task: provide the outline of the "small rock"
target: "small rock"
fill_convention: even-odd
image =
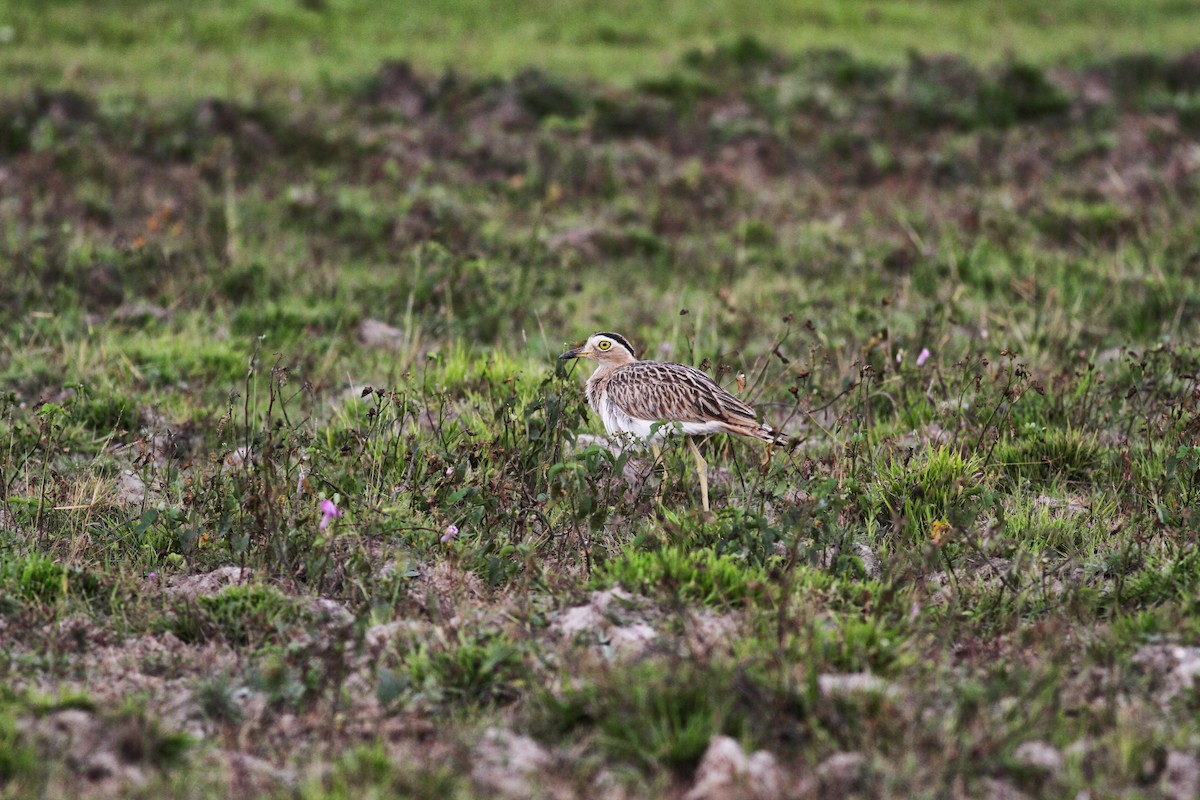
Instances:
[[[818,685],[821,693],[827,696],[846,696],[865,693],[883,694],[890,697],[896,693],[896,688],[878,676],[863,671],[863,673],[835,674],[826,674],[818,676]]]
[[[230,776],[234,785],[246,791],[248,795],[267,795],[279,790],[293,787],[296,782],[296,776],[292,770],[279,769],[269,762],[249,754],[237,752],[229,753],[221,751],[224,758],[226,771]]]
[[[1167,754],[1166,763],[1162,779],[1162,788],[1164,795],[1172,800],[1192,800],[1200,796],[1200,764],[1194,756],[1173,749]]]
[[[134,472],[127,470],[122,472],[118,480],[114,502],[119,506],[141,505],[146,499],[146,486],[144,481]]]
[[[315,598],[310,605],[310,609],[315,617],[332,625],[342,627],[348,627],[354,624],[355,618],[353,614],[338,602],[328,598]]]
[[[113,321],[130,325],[143,325],[151,321],[162,323],[168,321],[171,316],[170,312],[162,306],[143,302],[125,303],[114,310],[111,316]]]
[[[247,582],[252,578],[254,573],[252,569],[233,566],[225,566],[204,574],[185,576],[179,576],[169,580],[169,584],[165,590],[168,594],[189,598],[198,596],[216,594],[228,586]]]
[[[623,654],[635,654],[643,652],[657,637],[657,633],[651,626],[645,623],[636,623],[629,626],[611,626],[608,631],[608,643],[617,652]]]
[[[368,347],[377,347],[389,349],[402,349],[406,342],[406,337],[403,331],[378,320],[367,319],[360,323],[357,333],[360,343]]]
[[[570,640],[583,633],[596,631],[602,627],[606,621],[602,613],[590,604],[573,607],[563,610],[553,622],[552,627],[563,637]]]
[[[782,775],[776,760],[772,754],[764,750],[760,750],[753,753],[750,757],[748,765],[748,772],[753,797],[764,799],[782,797]]]
[[[1200,647],[1189,647],[1174,645],[1148,645],[1139,649],[1132,658],[1132,663],[1160,683],[1159,702],[1168,703],[1181,693],[1193,689],[1200,674]]]
[[[476,573],[463,569],[447,561],[440,561],[435,563],[421,565],[417,578],[409,584],[408,595],[423,608],[451,610],[460,606],[463,600],[479,600],[486,596],[487,588]]]
[[[733,641],[737,630],[737,624],[733,618],[729,616],[715,614],[708,609],[704,608],[690,614],[690,624],[688,628],[688,640],[690,650],[694,652],[708,652]]]
[[[599,240],[605,234],[599,226],[581,226],[561,231],[551,236],[546,243],[547,249],[552,253],[557,253],[565,249],[571,249],[593,258],[598,256],[600,252]]]
[[[879,559],[873,550],[865,542],[857,542],[854,546],[854,554],[859,557],[868,578],[875,580],[882,579],[882,570]]]
[[[710,743],[697,769],[693,786],[684,796],[684,800],[741,800],[748,797],[757,800],[772,800],[781,797],[782,776],[774,757],[766,751],[757,751],[748,758],[737,741],[727,736],[716,736]]]
[[[799,506],[811,503],[813,499],[811,493],[798,487],[794,486],[786,490],[782,498],[783,505]]]
[[[531,738],[505,730],[489,728],[484,734],[475,751],[472,770],[472,778],[481,789],[504,797],[525,798],[530,796],[533,785],[531,780],[539,772],[553,765],[553,756]]]
[[[603,614],[618,610],[613,608],[614,601],[628,605],[634,600],[633,596],[625,590],[619,587],[606,590],[600,590],[593,592],[589,595],[589,603]]]
[[[717,736],[710,742],[697,769],[692,788],[684,796],[684,800],[722,800],[726,798],[736,798],[747,786],[748,759],[737,741],[728,736]]]
[[[1196,686],[1198,677],[1200,677],[1200,654],[1194,653],[1188,653],[1177,665],[1167,677],[1167,683],[1165,689],[1166,698],[1171,699],[1180,694],[1191,690]]]
[[[121,792],[129,787],[144,785],[146,778],[138,759],[125,757],[121,750],[121,736],[102,717],[82,709],[69,708],[53,712],[34,722],[26,730],[37,740],[64,759],[71,771],[96,785],[88,789],[93,792],[99,789],[99,796],[125,796]]]
[[[1009,783],[1005,781],[997,779],[988,779],[985,783],[986,790],[984,797],[988,800],[1029,800],[1028,796]]]
[[[569,608],[559,612],[551,624],[551,629],[566,640],[573,640],[581,635],[594,636],[595,641],[610,648],[616,654],[626,656],[641,653],[657,638],[657,631],[642,619],[625,619],[625,610],[614,604],[614,600],[627,602],[633,598],[621,588],[606,590],[592,592],[586,604]]]
[[[367,651],[377,657],[393,641],[403,632],[415,633],[424,628],[424,623],[412,620],[398,620],[393,622],[378,624],[367,628],[364,634],[364,641]]]
[[[1055,498],[1045,495],[1040,495],[1034,500],[1034,505],[1056,510],[1060,510],[1071,516],[1075,516],[1089,512],[1088,506],[1084,501],[1078,498],[1061,499]]]
[[[56,740],[56,746],[60,749],[67,749],[90,738],[93,730],[98,724],[93,714],[83,709],[67,708],[53,713],[48,717],[44,728],[51,737]]]
[[[115,753],[110,750],[103,749],[88,753],[84,756],[84,760],[81,766],[84,776],[91,781],[99,781],[116,775],[120,769],[120,764]]]
[[[1052,777],[1058,774],[1063,768],[1063,757],[1057,748],[1041,740],[1031,740],[1023,743],[1014,750],[1013,757],[1016,762],[1029,770],[1038,772],[1047,777]]]
[[[867,757],[859,752],[839,752],[828,757],[817,766],[816,773],[824,795],[839,797],[857,791],[865,781],[867,770]]]

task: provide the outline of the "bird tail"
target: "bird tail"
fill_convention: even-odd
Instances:
[[[787,435],[765,424],[763,424],[753,431],[753,435],[776,446],[784,447],[788,445],[790,440]]]

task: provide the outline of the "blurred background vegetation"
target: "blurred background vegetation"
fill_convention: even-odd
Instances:
[[[438,2],[376,2],[372,0],[205,0],[184,4],[169,0],[3,0],[0,4],[0,68],[10,89],[33,85],[169,96],[217,96],[244,100],[263,90],[313,89],[355,81],[388,59],[407,59],[423,71],[459,70],[467,73],[509,76],[528,67],[625,86],[660,74],[688,51],[748,34],[774,49],[792,51],[833,47],[886,63],[902,62],[909,51],[959,53],[984,66],[1011,57],[1041,65],[1078,65],[1126,53],[1179,51],[1200,41],[1200,14],[1189,0],[1008,0],[884,0],[844,2],[788,0],[748,3],[737,0],[609,0],[513,2],[509,0],[442,0]]]

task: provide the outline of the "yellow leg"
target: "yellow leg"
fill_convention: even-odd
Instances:
[[[702,504],[703,512],[708,513],[710,509],[709,504],[707,478],[707,465],[698,447],[690,436],[687,441],[696,463],[701,492]]]

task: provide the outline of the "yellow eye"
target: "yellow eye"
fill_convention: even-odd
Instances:
[[[601,351],[606,351],[610,349],[612,344],[611,341],[606,340],[602,340],[597,344],[597,348]]]

